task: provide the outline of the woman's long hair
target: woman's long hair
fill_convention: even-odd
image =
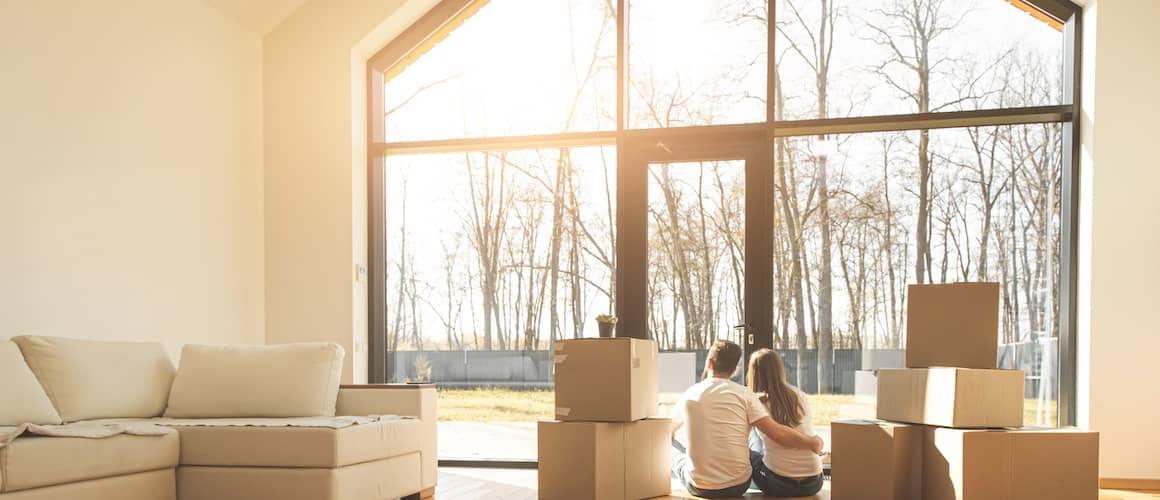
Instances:
[[[761,349],[753,353],[749,361],[746,378],[749,389],[758,394],[762,401],[767,407],[773,420],[783,425],[795,427],[801,423],[805,413],[804,408],[796,392],[787,383],[784,366],[778,354],[770,349]]]

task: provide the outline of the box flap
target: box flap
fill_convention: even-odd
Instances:
[[[1007,433],[1012,463],[1009,476],[1009,499],[1046,498],[1061,500],[1076,500],[1097,498],[1099,486],[1098,458],[1099,446],[1098,433],[1069,430],[1057,431],[1030,430]]]
[[[670,419],[648,419],[624,425],[625,447],[625,469],[624,498],[629,499],[651,498],[671,494],[670,470],[671,424]]]
[[[832,445],[831,468],[832,472],[831,493],[834,498],[853,498],[868,500],[920,500],[921,490],[922,426],[879,421],[853,420],[834,421],[831,427]]]
[[[620,499],[625,499],[623,486],[626,479],[626,469],[627,451],[624,437],[626,424],[618,423],[598,423],[593,425],[595,429],[595,441],[593,445],[597,458],[595,466],[596,471],[594,484],[596,493],[594,498],[615,500]],[[586,497],[574,496],[570,498],[588,498]]]
[[[1024,371],[1014,370],[945,369],[941,370],[953,371],[956,378],[955,386],[953,427],[1011,427],[1021,425],[1023,418],[1024,392]]]
[[[630,339],[575,339],[557,342],[558,349],[555,355],[555,396],[556,418],[574,420],[625,421],[630,420],[630,375],[628,367]]]
[[[597,473],[598,459],[597,449],[592,444],[597,424],[574,422],[542,421],[537,425],[539,466],[538,473],[538,488],[541,499],[598,498],[596,484],[593,480]]]
[[[653,341],[635,339],[631,344],[633,346],[629,377],[631,381],[630,396],[632,400],[633,414],[645,417],[654,417],[659,416],[659,357],[657,344]]]

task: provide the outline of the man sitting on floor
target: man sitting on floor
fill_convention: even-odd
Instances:
[[[708,498],[742,497],[750,485],[752,472],[748,442],[751,427],[755,427],[777,443],[787,447],[821,452],[824,444],[820,438],[806,436],[773,420],[757,396],[747,388],[730,380],[742,356],[741,347],[732,342],[718,339],[709,350],[704,379],[687,390],[675,407],[672,414],[673,426],[672,475],[683,483],[690,494]],[[677,439],[676,432],[683,428],[682,439]]]

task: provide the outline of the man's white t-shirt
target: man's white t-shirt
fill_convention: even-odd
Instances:
[[[675,406],[671,418],[682,425],[680,433],[686,446],[690,464],[684,472],[693,485],[702,489],[722,489],[749,482],[752,472],[749,458],[748,437],[752,423],[768,415],[767,410],[754,393],[747,388],[727,379],[709,378],[689,388]]]
[[[822,464],[821,457],[810,450],[795,449],[783,446],[774,441],[764,434],[758,432],[763,442],[765,452],[763,461],[768,469],[780,476],[794,478],[803,478],[815,476],[822,473]],[[816,436],[813,424],[813,411],[804,393],[794,387],[794,392],[801,402],[804,412],[802,422],[794,429],[800,433],[807,436]]]

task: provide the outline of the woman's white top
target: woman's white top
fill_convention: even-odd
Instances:
[[[809,450],[796,449],[785,447],[777,443],[764,434],[759,432],[763,443],[765,452],[763,461],[767,468],[780,476],[794,478],[804,478],[818,475],[822,473],[822,461],[820,456]],[[805,436],[816,436],[813,421],[813,412],[808,399],[800,390],[791,386],[798,398],[804,410],[804,416],[801,423],[794,429]]]

